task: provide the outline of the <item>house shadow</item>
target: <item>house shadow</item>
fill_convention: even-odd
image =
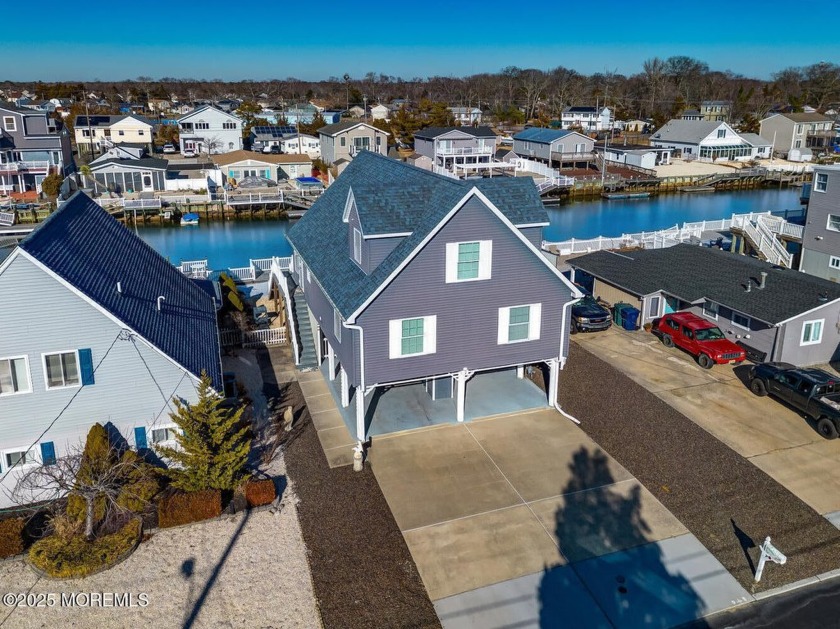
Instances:
[[[544,629],[563,627],[639,627],[664,629],[693,621],[704,616],[705,604],[689,582],[680,572],[666,565],[666,557],[660,545],[652,543],[652,530],[642,513],[642,487],[637,483],[628,489],[628,481],[616,486],[607,455],[597,449],[591,451],[583,446],[575,452],[569,465],[571,476],[562,492],[564,500],[555,513],[555,534],[562,554],[569,563],[544,568],[537,595],[539,606],[539,626]],[[697,629],[707,626],[701,619]]]

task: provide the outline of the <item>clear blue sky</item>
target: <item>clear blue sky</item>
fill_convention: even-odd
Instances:
[[[3,34],[0,40],[0,80],[119,80],[141,76],[237,80],[295,77],[315,80],[348,73],[357,78],[371,70],[405,78],[494,72],[509,65],[547,69],[561,65],[586,73],[608,70],[628,74],[639,72],[644,59],[654,56],[688,55],[706,61],[712,69],[729,70],[762,79],[785,67],[840,59],[840,37],[822,38],[822,45],[814,44],[819,28],[802,25],[820,18],[790,11],[790,3],[773,0],[753,4],[733,2],[726,5],[708,5],[656,0],[649,2],[552,2],[537,9],[524,8],[537,3],[486,0],[482,3],[433,0],[406,2],[338,2],[334,0],[264,3],[210,0],[126,2],[118,0],[72,3],[53,1],[25,2],[9,1],[3,10]],[[798,26],[785,18],[797,14]]]

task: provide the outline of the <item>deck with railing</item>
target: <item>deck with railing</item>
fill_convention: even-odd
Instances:
[[[209,267],[208,259],[183,261],[177,266],[184,275],[194,278],[217,280],[223,272],[235,281],[242,282],[254,282],[264,273],[269,272],[275,263],[280,270],[290,270],[292,261],[292,257],[271,257],[273,258],[250,259],[247,267],[234,267],[214,270]]]

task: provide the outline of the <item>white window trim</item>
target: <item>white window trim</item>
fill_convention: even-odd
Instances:
[[[70,389],[82,387],[82,382],[81,365],[79,357],[78,349],[67,349],[41,353],[41,360],[43,371],[45,389],[48,391]],[[46,356],[49,356],[67,353],[74,353],[76,357],[79,383],[78,384],[74,384],[50,387],[46,364]]]
[[[813,188],[815,192],[826,193],[828,185],[828,173],[817,173],[815,176]],[[825,180],[825,188],[821,189],[818,188],[819,182],[819,178],[824,176]]]
[[[341,344],[341,339],[342,319],[337,309],[334,309],[334,327],[333,331],[337,342]]]
[[[389,358],[393,359],[408,358],[432,354],[436,353],[436,329],[437,315],[429,315],[427,316],[412,316],[389,321]],[[408,354],[402,354],[402,325],[405,320],[423,319],[423,352]]]
[[[719,317],[719,305],[715,302],[708,300],[704,302],[702,309],[703,315],[707,318],[717,321]],[[706,311],[706,305],[710,305],[714,306],[714,317]]]
[[[6,455],[12,453],[26,452],[27,457],[29,461],[25,463],[14,466],[14,470],[18,471],[30,468],[39,464],[40,458],[34,446],[28,448],[24,446],[3,449],[0,453],[0,467],[4,473],[8,472],[12,467],[7,462]]]
[[[174,439],[169,439],[161,441],[154,441],[154,431],[165,429],[180,433],[180,430],[175,423],[164,424],[151,426],[146,428],[147,432],[147,444],[151,444],[153,446],[167,446],[176,445],[177,441]]]
[[[840,214],[828,214],[827,217],[827,221],[826,228],[828,231],[832,231],[836,232],[840,231],[840,229],[835,228],[831,227],[831,218],[832,216],[836,217],[840,220]]]
[[[661,312],[663,305],[664,300],[662,295],[653,295],[648,298],[648,305],[647,303],[648,311],[648,318],[656,318],[661,316]],[[658,299],[658,306],[655,313],[651,311],[651,304],[654,299]]]
[[[471,240],[467,241],[446,243],[446,256],[445,283],[460,283],[480,281],[491,279],[492,275],[492,240]],[[475,243],[476,241],[479,245],[479,263],[478,278],[458,279],[457,275],[458,269],[459,245],[464,244]]]
[[[3,116],[3,127],[5,131],[12,132],[17,132],[16,125],[16,116]],[[11,127],[8,122],[11,119]]]
[[[20,359],[24,359],[25,363],[25,367],[28,383],[28,389],[5,393],[0,392],[0,397],[8,397],[18,395],[28,394],[33,392],[33,385],[31,372],[28,357],[28,355],[20,355],[18,356],[4,356],[0,357],[0,361],[8,360],[9,361]]]
[[[541,303],[534,304],[521,304],[499,308],[498,313],[498,322],[497,345],[515,344],[539,340],[541,331]],[[509,336],[510,312],[512,308],[524,307],[525,306],[529,307],[529,329],[527,338],[510,341]]]
[[[840,270],[840,257],[834,256],[830,256],[829,265],[830,268]]]
[[[800,346],[818,345],[822,342],[824,327],[825,329],[825,319],[803,321],[800,336]],[[804,339],[805,325],[811,324],[813,331],[813,324],[820,324],[819,339],[806,341]]]
[[[353,258],[355,262],[359,265],[361,265],[362,251],[362,237],[361,233],[359,229],[354,227],[353,230]]]
[[[747,330],[751,330],[751,317],[746,316],[742,313],[736,311],[732,311],[732,316],[730,317],[730,321],[732,325],[741,329]],[[747,325],[745,326],[736,322],[734,319],[735,314],[745,318],[747,321]]]

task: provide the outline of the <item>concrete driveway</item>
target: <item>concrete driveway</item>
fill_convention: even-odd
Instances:
[[[840,458],[840,440],[827,441],[816,432],[812,423],[797,412],[772,398],[754,396],[746,385],[747,363],[741,366],[719,365],[707,370],[700,368],[691,356],[676,348],[666,349],[656,336],[643,331],[629,332],[612,328],[605,332],[576,335],[574,340],[593,354],[605,360],[666,402],[754,464],[818,512],[836,521],[840,515],[840,477],[837,473],[837,462]]]

